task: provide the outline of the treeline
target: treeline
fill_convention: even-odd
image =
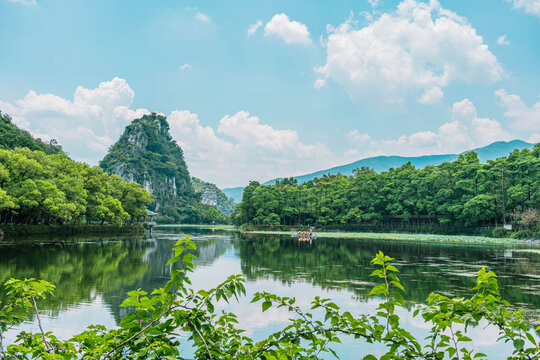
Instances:
[[[49,154],[56,154],[62,152],[62,148],[54,138],[47,143],[38,138],[34,138],[29,132],[21,129],[12,123],[12,119],[8,114],[4,114],[0,111],[0,149],[13,149],[19,147],[25,147],[34,150],[39,150]]]
[[[500,226],[511,222],[525,231],[538,231],[540,216],[540,144],[536,144],[533,150],[516,150],[505,157],[481,165],[475,152],[469,152],[461,156],[455,161],[418,169],[408,163],[400,167],[379,173],[367,168],[356,169],[353,176],[327,175],[299,185],[294,178],[281,180],[272,185],[261,185],[253,180],[244,190],[242,201],[236,208],[233,219],[236,224],[269,225],[308,225],[322,226],[356,224],[386,226],[429,225],[457,227]]]
[[[33,151],[27,148],[17,148],[13,150],[0,150],[0,223],[31,224],[74,224],[94,222],[121,225],[126,222],[135,222],[146,215],[146,207],[151,201],[151,195],[136,182],[125,183],[119,176],[105,174],[102,169],[71,160],[62,152],[50,155],[38,150]]]

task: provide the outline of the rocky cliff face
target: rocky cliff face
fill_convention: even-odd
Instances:
[[[208,205],[212,206],[218,210],[221,214],[226,216],[230,215],[234,211],[235,205],[234,201],[226,196],[216,185],[206,182],[192,176],[192,184],[195,192],[199,194],[202,203]]]
[[[106,172],[123,177],[127,181],[135,181],[155,196],[151,208],[155,211],[159,211],[164,208],[169,207],[177,208],[196,201],[196,195],[191,184],[189,173],[185,162],[182,150],[169,134],[169,126],[164,116],[153,113],[134,120],[127,126],[122,136],[111,148],[109,152],[99,164]]]

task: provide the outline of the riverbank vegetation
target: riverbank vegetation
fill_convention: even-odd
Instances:
[[[242,201],[236,208],[233,218],[234,224],[267,225],[310,225],[337,229],[351,227],[384,227],[398,232],[400,228],[428,226],[441,228],[440,233],[455,233],[459,234],[478,233],[477,229],[493,228],[492,234],[499,237],[508,236],[502,225],[511,224],[519,237],[539,237],[540,227],[540,144],[536,144],[533,150],[515,150],[507,156],[484,164],[480,163],[476,153],[470,152],[460,156],[456,161],[418,169],[408,163],[398,168],[378,173],[368,168],[357,169],[352,176],[328,175],[300,184],[291,178],[278,181],[273,185],[262,185],[253,180],[244,190]]]
[[[512,352],[511,359],[536,359],[540,353],[533,326],[520,311],[512,311],[509,303],[501,299],[496,274],[481,267],[470,297],[453,298],[433,293],[428,296],[426,305],[419,305],[413,313],[431,329],[427,339],[417,339],[402,325],[406,322],[399,317],[400,309],[406,307],[405,290],[398,276],[399,270],[391,263],[394,259],[379,252],[371,262],[376,269],[369,276],[377,282],[369,294],[378,304],[375,314],[354,314],[344,311],[329,299],[316,298],[311,302],[309,311],[297,304],[295,299],[264,292],[255,293],[251,302],[260,302],[263,313],[272,307],[288,311],[291,319],[285,327],[259,341],[251,338],[239,328],[236,314],[225,311],[215,311],[219,301],[228,302],[246,294],[243,276],[233,275],[213,289],[194,291],[188,276],[193,270],[194,245],[188,238],[179,240],[174,247],[174,256],[167,264],[174,264],[170,279],[165,286],[148,293],[141,289],[131,291],[121,306],[132,308],[115,329],[108,329],[101,325],[91,326],[85,331],[67,340],[61,339],[44,329],[39,317],[37,301],[53,293],[55,289],[53,285],[43,280],[28,279],[22,280],[11,279],[4,284],[8,291],[6,301],[0,309],[0,337],[6,329],[22,321],[31,314],[36,316],[39,333],[21,332],[15,342],[5,347],[0,342],[0,355],[5,359],[31,358],[58,359],[76,358],[119,359],[127,357],[137,359],[183,359],[192,347],[196,359],[282,359],[295,358],[316,359],[325,353],[334,353],[332,347],[344,337],[349,337],[375,345],[359,355],[364,359],[377,359],[371,352],[379,353],[382,359],[459,359],[488,358],[483,354],[475,351],[469,331],[476,326],[491,326],[498,334],[498,341],[508,343]],[[189,342],[178,336],[180,330],[184,332]]]
[[[9,224],[77,224],[95,222],[103,224],[107,223],[117,225],[136,222],[146,215],[146,207],[151,201],[151,195],[134,182],[127,183],[117,176],[105,174],[99,167],[94,167],[69,159],[64,153],[50,154],[37,150],[33,151],[27,148],[17,148],[13,150],[0,150],[0,223]]]

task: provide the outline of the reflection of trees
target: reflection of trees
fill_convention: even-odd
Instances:
[[[55,296],[47,299],[41,306],[45,309],[55,312],[75,305],[79,303],[92,301],[95,294],[103,293],[118,288],[119,286],[132,284],[147,271],[148,265],[140,259],[148,243],[131,239],[115,240],[94,239],[93,242],[60,242],[44,244],[27,244],[22,246],[2,247],[0,254],[0,281],[5,282],[9,277],[22,278],[33,278],[45,279],[56,286]],[[4,293],[0,293],[0,302],[4,297]]]
[[[118,321],[122,315],[118,305],[124,300],[128,291],[138,288],[149,290],[163,286],[170,276],[170,267],[165,265],[172,255],[172,246],[181,235],[172,233],[168,236],[158,233],[154,239],[136,239],[124,238],[71,236],[67,238],[48,237],[30,238],[12,245],[4,244],[0,249],[0,282],[4,283],[8,278],[37,278],[47,280],[56,286],[55,295],[40,303],[41,308],[55,313],[83,302],[92,302],[96,295],[102,295]],[[198,247],[195,266],[207,264],[222,255],[230,243],[215,236],[196,242]],[[2,303],[5,295],[0,285],[0,303]]]
[[[519,254],[520,259],[505,258],[503,248],[475,245],[461,245],[425,242],[419,243],[342,239],[316,239],[313,244],[301,243],[290,237],[260,236],[244,236],[236,233],[194,229],[185,229],[197,244],[195,267],[207,266],[220,257],[233,245],[238,253],[244,275],[250,280],[269,278],[291,284],[298,280],[308,281],[327,289],[347,289],[355,293],[359,300],[365,300],[371,287],[369,275],[373,269],[370,262],[376,252],[380,250],[396,259],[402,281],[407,290],[406,299],[416,302],[424,301],[430,292],[436,291],[451,295],[466,295],[473,285],[476,272],[483,264],[498,274],[503,297],[512,303],[527,309],[540,309],[540,266],[537,255]],[[55,284],[57,288],[55,295],[39,305],[42,309],[57,312],[84,302],[91,302],[97,293],[102,296],[118,322],[128,310],[119,306],[128,291],[141,288],[148,291],[163,286],[169,278],[171,267],[163,265],[170,259],[172,246],[182,233],[179,229],[154,232],[154,239],[134,239],[69,237],[70,241],[61,241],[45,244],[33,242],[0,247],[0,282],[12,277],[20,278],[31,277],[45,279]],[[4,296],[0,290],[0,303]]]
[[[430,293],[436,291],[444,294],[466,296],[474,285],[476,271],[484,265],[498,273],[502,296],[513,304],[520,304],[529,309],[540,309],[540,280],[525,276],[521,274],[540,274],[540,265],[533,259],[522,258],[518,261],[504,258],[502,248],[472,245],[461,246],[452,244],[425,242],[419,243],[341,239],[316,239],[312,245],[287,237],[249,236],[250,241],[241,241],[235,242],[241,261],[242,271],[248,279],[270,278],[290,283],[299,279],[310,281],[324,288],[343,288],[353,291],[359,299],[365,300],[372,286],[370,276],[373,268],[369,262],[379,250],[396,259],[396,264],[401,272],[400,277],[407,291],[406,299],[416,302],[423,302]],[[532,285],[536,286],[536,291],[531,291]]]

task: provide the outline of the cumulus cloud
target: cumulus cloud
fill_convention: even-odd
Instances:
[[[0,109],[4,112],[10,114],[17,125],[29,131],[34,135],[47,141],[52,138],[57,139],[71,156],[79,160],[95,164],[105,155],[108,148],[119,136],[130,121],[149,112],[145,109],[130,109],[135,94],[124,79],[114,78],[113,80],[100,83],[97,88],[91,89],[78,86],[71,101],[52,94],[39,94],[34,91],[30,90],[25,97],[12,103],[0,101]]]
[[[532,107],[527,107],[525,103],[521,100],[520,96],[513,94],[508,94],[504,89],[500,89],[494,92],[498,97],[502,105],[507,109],[503,115],[513,120],[511,124],[512,127],[518,130],[527,131],[540,131],[540,101],[536,102]]]
[[[497,44],[502,45],[510,45],[510,41],[508,41],[507,36],[508,35],[501,35],[503,36],[499,36],[497,40]]]
[[[189,70],[193,68],[193,66],[187,63],[186,63],[182,65],[181,65],[179,69],[182,70]]]
[[[226,186],[234,186],[246,183],[248,179],[255,179],[264,181],[279,176],[292,176],[324,167],[334,165],[332,153],[322,144],[318,143],[306,145],[300,140],[296,131],[275,129],[271,126],[262,122],[258,117],[252,115],[245,111],[240,111],[232,115],[225,115],[220,121],[216,129],[202,124],[198,115],[186,110],[172,112],[168,118],[172,136],[182,147],[191,172],[204,179]]]
[[[315,69],[321,80],[332,79],[343,86],[353,99],[370,101],[374,99],[387,103],[402,103],[408,96],[413,96],[421,103],[430,104],[439,101],[442,97],[444,87],[454,83],[483,83],[498,81],[503,75],[502,67],[472,26],[462,17],[451,11],[445,9],[435,0],[426,3],[413,0],[406,0],[399,4],[397,10],[391,13],[385,13],[361,29],[350,19],[336,28],[329,27],[330,31],[326,40],[327,63]],[[320,87],[322,83],[318,81],[315,85]]]
[[[540,0],[509,0],[513,5],[514,10],[515,9],[522,10],[529,14],[535,15],[539,17],[540,17]]]
[[[288,44],[299,44],[308,45],[312,43],[309,32],[306,25],[297,21],[291,21],[289,17],[286,14],[283,13],[279,14],[275,14],[269,22],[264,26],[265,36],[275,36],[282,39]]]
[[[221,186],[236,186],[246,184],[249,179],[266,180],[280,176],[292,176],[335,165],[335,157],[326,146],[320,143],[304,144],[296,131],[289,129],[277,129],[245,111],[224,115],[215,127],[204,125],[196,114],[186,110],[174,110],[167,116],[172,137],[181,145],[191,173]],[[101,83],[95,88],[76,87],[72,101],[53,94],[39,94],[31,90],[24,98],[11,102],[0,101],[0,110],[10,115],[16,124],[46,141],[55,138],[74,159],[92,164],[97,164],[131,121],[148,113],[147,109],[132,109],[134,92],[124,79],[116,78]]]
[[[502,140],[507,141],[514,138],[503,128],[500,123],[493,119],[478,117],[474,104],[468,98],[453,104],[451,111],[452,121],[443,124],[435,131],[422,131],[407,135],[403,134],[396,139],[390,139],[376,140],[367,134],[363,134],[354,129],[346,134],[347,139],[356,147],[345,154],[351,160],[357,160],[359,156],[394,155],[413,156],[437,154],[458,153],[470,149],[487,145],[493,142]]]
[[[430,89],[426,90],[423,95],[419,98],[417,100],[419,103],[427,105],[428,104],[434,104],[439,103],[442,99],[444,95],[444,94],[440,87],[436,86],[435,86]]]
[[[250,25],[247,31],[248,36],[255,34],[258,29],[258,28],[262,26],[262,22],[261,20],[257,20],[257,22],[253,24]]]
[[[377,7],[379,5],[379,1],[381,0],[368,0],[368,3],[373,7]]]

